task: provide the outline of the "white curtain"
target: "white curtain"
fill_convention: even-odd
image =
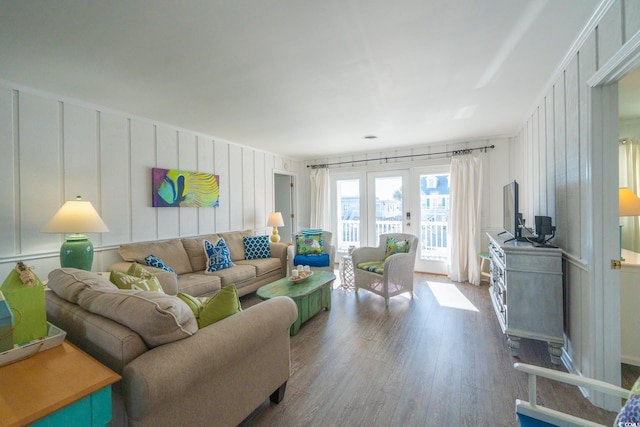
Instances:
[[[449,245],[451,251],[449,271],[449,279],[459,282],[468,281],[473,284],[480,285],[480,267],[476,244],[480,214],[482,179],[482,162],[481,157],[470,155],[452,156],[450,176],[450,194]]]
[[[312,170],[310,175],[311,183],[311,205],[310,228],[319,228],[325,230],[331,230],[330,188],[329,168],[317,168]]]
[[[625,138],[619,142],[619,186],[628,188],[638,196],[640,193],[640,141],[635,138]],[[632,216],[628,217],[620,217],[620,223],[622,226],[622,247],[633,252],[640,252],[640,217]]]

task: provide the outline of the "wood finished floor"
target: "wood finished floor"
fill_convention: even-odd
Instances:
[[[518,361],[564,370],[551,364],[545,343],[523,339],[520,356],[515,358],[508,355],[505,340],[491,306],[487,284],[478,287],[465,283],[453,283],[445,277],[417,273],[415,277],[415,297],[413,301],[407,296],[392,297],[387,310],[381,297],[364,291],[358,293],[335,288],[332,295],[332,309],[320,313],[303,325],[296,336],[291,337],[291,353],[292,373],[287,385],[285,399],[278,405],[266,401],[240,425],[242,426],[518,426],[514,411],[516,398],[528,400],[526,375],[513,370],[513,363]],[[616,414],[595,407],[582,397],[577,388],[549,382],[543,379],[539,381],[538,400],[540,404],[594,420],[606,425],[612,425]],[[465,304],[467,308],[456,308],[440,305],[433,292],[445,295]],[[245,308],[260,302],[253,293],[241,299]]]

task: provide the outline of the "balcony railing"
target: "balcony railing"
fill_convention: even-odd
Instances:
[[[425,259],[446,260],[447,256],[447,221],[427,221],[420,224],[420,258]],[[359,246],[360,240],[360,220],[341,220],[339,224],[338,247],[338,251],[343,252],[347,252],[349,246]],[[402,221],[393,220],[389,221],[376,221],[376,239],[380,234],[389,233],[398,233],[402,232]]]

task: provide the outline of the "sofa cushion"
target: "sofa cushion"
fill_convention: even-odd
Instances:
[[[263,258],[265,259],[243,260],[237,261],[236,264],[237,265],[251,266],[255,268],[255,277],[261,276],[275,271],[281,270],[281,263],[280,259],[276,258]]]
[[[179,292],[186,293],[193,296],[211,296],[221,289],[221,280],[212,273],[207,274],[203,271],[198,272],[182,274],[177,284]]]
[[[209,235],[191,238],[183,238],[182,243],[190,261],[193,272],[196,272],[205,270],[207,265],[207,258],[203,249],[205,239],[215,244],[219,239],[218,235],[213,234]]]
[[[222,238],[215,244],[205,239],[203,243],[205,255],[207,258],[207,264],[205,272],[209,273],[222,270],[233,266],[228,248],[224,239]]]
[[[237,284],[244,281],[254,279],[256,276],[256,268],[254,265],[246,264],[244,263],[250,263],[257,260],[251,261],[239,261],[232,267],[207,274],[216,276],[220,279],[222,287],[232,284]]]
[[[117,287],[106,278],[91,272],[74,268],[60,268],[51,271],[48,276],[48,281],[47,286],[61,298],[72,303],[77,304],[79,294],[85,289],[91,287],[101,287],[115,289]]]
[[[155,347],[188,337],[197,332],[198,326],[195,317],[187,305],[179,297],[152,292],[130,290],[110,289],[99,287],[88,287],[81,291],[78,298],[78,305],[91,312],[108,318],[126,326],[138,333],[149,347]]]
[[[245,259],[244,241],[244,237],[249,236],[253,236],[253,232],[250,230],[246,230],[242,231],[238,231],[221,233],[217,234],[220,238],[224,238],[231,254],[231,258],[233,262]]]
[[[195,297],[179,292],[178,297],[184,301],[190,308],[194,314],[200,329],[241,311],[241,307],[236,288],[233,284],[224,288],[211,297]]]
[[[629,396],[625,404],[618,414],[614,422],[613,426],[635,426],[640,425],[640,378],[638,378],[632,388]]]
[[[243,239],[245,254],[245,259],[250,260],[255,259],[259,259],[270,258],[270,243],[269,236],[264,235],[262,236],[245,236]]]
[[[140,264],[146,264],[145,258],[152,254],[164,261],[169,266],[179,275],[193,271],[186,251],[180,239],[175,239],[171,240],[155,242],[134,243],[121,245],[118,251],[123,260],[131,262],[135,261]]]

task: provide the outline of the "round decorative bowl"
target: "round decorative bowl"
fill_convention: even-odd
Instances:
[[[291,276],[289,277],[289,281],[293,284],[299,283],[307,279],[308,278],[313,275],[312,271],[308,272],[299,272],[299,275],[296,277]]]

